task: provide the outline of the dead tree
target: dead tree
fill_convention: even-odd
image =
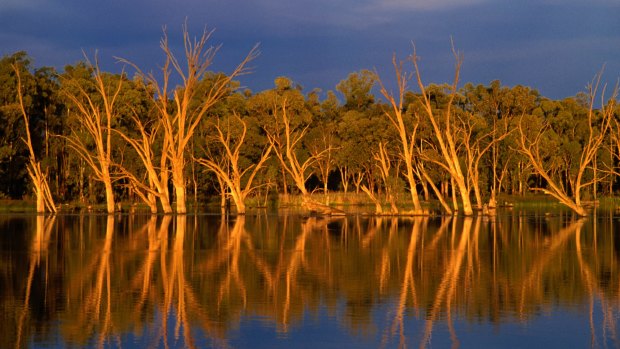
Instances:
[[[149,207],[152,213],[157,213],[157,198],[161,204],[163,212],[167,214],[172,213],[172,209],[169,197],[168,183],[169,179],[168,158],[168,153],[163,150],[158,160],[156,157],[153,147],[158,139],[161,124],[157,123],[149,130],[137,116],[133,114],[132,119],[139,132],[139,136],[134,138],[129,136],[121,130],[115,130],[135,151],[142,163],[146,179],[132,172],[120,165],[123,176],[129,181],[131,187],[134,191]],[[167,140],[164,136],[162,140],[164,150],[167,145]]]
[[[618,87],[617,84],[607,101],[605,101],[605,87],[602,88],[601,99],[601,106],[598,111],[594,108],[602,73],[597,74],[588,87],[588,97],[589,107],[587,115],[588,136],[583,145],[576,172],[570,180],[573,184],[573,193],[572,197],[561,183],[558,178],[552,175],[552,169],[546,164],[544,155],[541,148],[541,143],[546,131],[550,130],[550,125],[546,120],[542,120],[542,125],[537,125],[535,129],[524,125],[522,116],[517,126],[519,151],[528,159],[534,171],[547,181],[547,188],[532,188],[532,190],[540,191],[553,197],[579,215],[584,217],[588,214],[583,204],[581,196],[582,190],[602,180],[602,178],[594,175],[592,180],[585,180],[584,176],[588,170],[597,171],[592,165],[598,151],[603,146],[603,142],[610,130],[616,106],[616,99],[618,95]]]
[[[215,174],[219,182],[224,184],[236,207],[238,214],[245,214],[246,210],[245,201],[247,196],[257,188],[253,183],[255,177],[269,156],[274,144],[269,144],[262,152],[260,159],[258,163],[243,167],[240,161],[241,148],[246,144],[247,123],[236,114],[233,117],[242,125],[242,131],[238,139],[234,140],[231,134],[231,129],[230,125],[223,127],[219,118],[214,124],[214,128],[216,132],[215,140],[223,149],[223,153],[219,157],[208,151],[206,158],[197,159],[197,161]],[[221,157],[225,161],[219,161]],[[221,195],[227,195],[223,191]]]
[[[72,127],[70,136],[63,136],[67,141],[69,146],[76,152],[93,171],[94,179],[104,184],[106,199],[106,208],[108,213],[113,213],[115,209],[115,202],[112,184],[114,180],[111,172],[112,164],[112,121],[117,115],[117,100],[123,85],[123,76],[118,77],[117,82],[110,79],[100,70],[96,56],[94,64],[86,57],[86,66],[92,70],[94,93],[92,94],[76,79],[69,77],[65,79],[64,93],[75,108],[74,114],[78,123]],[[94,150],[89,146],[87,141],[79,135],[83,130],[94,144]]]
[[[396,204],[396,189],[393,181],[395,177],[393,175],[391,169],[392,168],[391,159],[386,146],[386,145],[380,141],[378,151],[373,153],[373,158],[376,162],[376,165],[379,170],[384,186],[386,200],[390,206],[389,214],[398,214],[399,210]],[[379,199],[371,189],[363,184],[361,188],[375,204],[377,214],[385,214]]]
[[[290,121],[290,117],[287,111],[287,102],[284,98],[280,104],[274,107],[274,116],[277,126],[273,129],[265,128],[268,139],[284,171],[292,177],[294,183],[302,195],[302,203],[305,208],[322,214],[339,214],[343,213],[342,211],[316,202],[310,198],[310,194],[305,186],[305,182],[312,174],[310,170],[313,164],[329,150],[329,148],[315,154],[309,156],[303,161],[300,160],[297,153],[302,140],[308,130],[308,126],[300,129],[291,125]]]
[[[207,46],[213,32],[204,30],[200,38],[192,38],[188,31],[187,25],[183,25],[183,42],[184,46],[183,61],[179,59],[170,46],[165,29],[160,45],[165,57],[165,62],[161,70],[163,75],[159,78],[152,74],[145,74],[136,65],[129,62],[155,92],[151,97],[155,105],[159,120],[161,124],[175,195],[177,213],[186,213],[186,179],[184,173],[188,145],[203,117],[213,105],[223,98],[230,90],[230,84],[233,79],[248,72],[246,65],[258,56],[258,50],[256,45],[231,73],[215,75],[203,92],[199,86],[212,64],[219,46]],[[173,90],[170,97],[169,84],[173,70],[181,82],[179,86]]]
[[[486,154],[498,143],[510,135],[512,131],[509,130],[509,123],[510,119],[506,118],[501,121],[504,124],[499,128],[495,126],[487,132],[475,134],[475,129],[479,127],[480,120],[468,113],[459,119],[462,137],[462,143],[465,150],[466,158],[465,164],[467,169],[468,187],[473,190],[478,210],[483,207],[483,203],[480,185],[480,164]],[[495,193],[492,193],[489,206],[495,208]],[[495,165],[493,169],[495,172]]]
[[[29,151],[29,162],[27,166],[28,175],[31,178],[36,199],[36,211],[39,213],[49,212],[56,213],[57,210],[50,190],[46,175],[41,168],[41,162],[37,160],[32,143],[30,129],[29,118],[25,108],[23,99],[21,78],[19,68],[16,63],[13,66],[17,80],[17,92],[20,111],[24,119],[26,138],[22,138]]]
[[[410,58],[414,66],[416,79],[420,90],[420,101],[425,115],[430,122],[434,133],[434,137],[438,145],[439,154],[441,155],[441,160],[436,162],[440,166],[446,170],[452,179],[460,195],[463,206],[463,213],[468,216],[472,215],[473,211],[466,178],[460,164],[457,142],[457,134],[458,130],[453,125],[455,122],[452,108],[454,100],[457,94],[457,86],[459,81],[460,69],[462,62],[462,57],[453,47],[453,52],[456,62],[454,79],[449,92],[448,102],[444,110],[441,111],[439,116],[437,111],[433,110],[430,96],[423,83],[418,63],[418,57],[414,47],[412,56]]]
[[[405,174],[408,184],[413,205],[413,214],[423,214],[423,212],[417,189],[417,183],[415,173],[415,165],[413,157],[416,133],[417,129],[417,122],[412,125],[406,126],[403,116],[403,107],[404,95],[406,91],[409,78],[407,74],[403,72],[402,62],[397,62],[395,55],[393,58],[393,64],[395,72],[398,92],[396,97],[386,87],[378,76],[377,80],[380,86],[381,93],[388,101],[390,109],[385,111],[386,116],[398,132],[400,144],[400,154],[405,163]]]

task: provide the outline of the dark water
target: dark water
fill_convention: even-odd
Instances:
[[[356,216],[332,219],[257,214],[239,218],[202,215],[181,217],[147,216],[0,216],[0,348],[38,347],[169,348],[390,348],[403,347],[426,348],[611,348],[619,346],[620,284],[620,218],[604,211],[580,221],[563,211],[553,214],[517,210],[502,212],[495,218],[421,218],[399,219]]]

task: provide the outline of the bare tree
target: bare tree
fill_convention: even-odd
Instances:
[[[389,155],[386,145],[381,142],[379,144],[378,151],[373,153],[373,158],[376,162],[376,165],[379,170],[384,187],[386,200],[390,206],[389,214],[398,214],[398,208],[396,204],[396,186],[394,182],[397,178],[393,175],[392,166],[390,153]],[[377,213],[382,215],[384,212],[382,207],[380,201],[372,190],[364,184],[361,188],[375,204]]]
[[[308,148],[311,155],[317,156],[317,160],[315,164],[317,174],[323,185],[323,191],[326,195],[328,192],[328,183],[329,175],[335,164],[335,152],[336,148],[333,144],[335,140],[335,134],[330,130],[326,130],[322,127],[321,134],[312,143],[307,145]],[[322,156],[318,156],[320,154],[324,154]]]
[[[618,86],[615,87],[609,98],[605,102],[605,85],[602,89],[601,98],[601,106],[599,110],[594,108],[602,73],[597,74],[588,87],[588,96],[589,108],[587,114],[588,135],[584,142],[576,171],[569,180],[573,185],[572,196],[562,184],[557,177],[552,175],[552,170],[546,162],[541,146],[541,142],[546,133],[550,129],[550,125],[546,120],[542,120],[542,125],[536,125],[536,129],[532,129],[532,125],[524,125],[523,115],[517,124],[519,151],[527,157],[534,171],[547,181],[547,188],[532,188],[532,190],[541,191],[552,196],[581,216],[586,216],[587,212],[582,202],[581,193],[584,188],[595,184],[603,179],[595,175],[592,180],[585,180],[584,176],[588,170],[596,171],[592,164],[607,135],[610,130],[616,106],[618,93]]]
[[[308,130],[308,126],[300,129],[291,125],[290,117],[287,111],[287,102],[284,98],[274,109],[274,116],[276,123],[276,127],[271,129],[265,128],[267,136],[280,163],[285,172],[291,176],[296,186],[302,195],[303,205],[308,209],[325,214],[343,213],[341,211],[316,202],[310,198],[310,194],[305,186],[305,182],[312,174],[310,170],[314,163],[332,148],[325,149],[318,153],[309,155],[304,161],[300,160],[297,153],[302,140]]]
[[[36,198],[36,211],[39,213],[43,213],[47,211],[55,213],[57,211],[49,186],[46,175],[41,168],[41,162],[37,160],[32,143],[30,129],[29,118],[24,105],[20,72],[17,64],[13,64],[13,68],[15,72],[17,80],[17,94],[21,113],[24,119],[26,138],[22,139],[29,151],[29,162],[27,166],[27,170],[33,184]]]
[[[477,207],[482,209],[483,203],[480,186],[481,182],[480,175],[480,164],[484,156],[498,143],[510,135],[512,131],[509,130],[509,125],[510,119],[507,117],[500,121],[501,124],[499,128],[494,123],[494,127],[487,131],[483,131],[475,134],[476,129],[480,128],[483,121],[467,112],[464,116],[459,118],[463,144],[465,150],[466,158],[465,164],[467,169],[468,187],[473,189]],[[495,193],[492,193],[490,206],[494,207]],[[496,176],[495,168],[493,166],[494,176]],[[495,163],[498,160],[494,159]]]
[[[416,133],[418,125],[416,121],[413,125],[406,126],[403,114],[403,109],[404,95],[407,89],[407,85],[410,78],[403,70],[403,66],[402,62],[397,62],[396,57],[393,56],[393,64],[396,76],[397,90],[397,96],[390,92],[377,74],[377,80],[380,86],[381,93],[387,100],[391,108],[390,110],[386,110],[385,114],[398,132],[400,143],[400,152],[405,164],[405,174],[408,184],[413,205],[413,214],[423,214],[422,208],[417,190],[417,183],[415,174],[414,151]]]
[[[198,162],[206,167],[215,174],[219,182],[224,184],[227,188],[235,204],[238,214],[245,214],[246,210],[245,201],[247,196],[258,187],[253,185],[255,177],[262,167],[265,162],[268,158],[273,147],[271,143],[263,150],[259,162],[248,166],[243,166],[240,161],[241,149],[246,143],[247,123],[235,113],[234,118],[242,125],[242,131],[240,136],[236,140],[232,137],[230,124],[223,127],[220,118],[215,122],[213,127],[216,131],[215,141],[223,148],[223,153],[220,158],[208,150],[206,158],[197,159]],[[227,195],[223,191],[222,195]]]
[[[116,103],[123,84],[123,77],[121,76],[115,81],[106,77],[99,67],[96,56],[93,64],[86,56],[86,66],[92,70],[94,93],[90,94],[86,87],[76,78],[66,76],[63,92],[72,103],[75,108],[74,115],[78,122],[71,130],[71,134],[63,137],[67,140],[68,144],[84,161],[93,171],[94,179],[103,183],[105,189],[107,213],[115,212],[115,202],[112,183],[114,178],[111,173],[112,161],[112,121],[117,115],[117,108]],[[90,148],[87,140],[79,136],[83,130],[93,143],[94,149]]]
[[[438,144],[438,149],[441,156],[440,161],[435,162],[446,170],[451,177],[459,192],[463,206],[463,213],[468,216],[473,214],[472,205],[469,196],[469,189],[466,178],[460,164],[457,143],[457,134],[458,130],[453,126],[455,122],[452,108],[457,92],[457,86],[459,81],[460,69],[462,62],[462,55],[453,48],[452,50],[456,61],[454,79],[449,91],[448,101],[445,109],[441,111],[442,119],[432,107],[430,96],[423,83],[418,63],[418,57],[414,46],[412,57],[410,58],[414,66],[416,78],[421,94],[420,100],[425,114],[432,126],[434,133],[434,137]]]
[[[152,213],[157,213],[157,199],[159,199],[164,213],[171,213],[172,209],[169,198],[168,182],[169,180],[168,153],[163,150],[158,160],[152,147],[158,139],[161,124],[155,123],[148,131],[145,124],[134,114],[132,118],[139,132],[139,137],[132,138],[121,130],[115,130],[136,152],[142,163],[145,170],[146,182],[143,178],[121,166],[121,171],[124,176],[129,182],[131,187],[138,196],[149,206]],[[167,143],[167,139],[162,137],[163,147],[165,150]]]
[[[256,45],[230,74],[216,74],[206,87],[206,91],[200,90],[200,84],[211,66],[220,46],[207,46],[213,32],[205,29],[199,38],[191,38],[186,23],[183,27],[183,38],[184,50],[183,63],[179,59],[170,46],[165,29],[160,45],[165,57],[165,62],[161,70],[162,74],[161,78],[156,78],[152,73],[148,74],[143,73],[135,64],[130,63],[155,91],[152,98],[156,108],[163,132],[175,194],[177,213],[186,213],[186,179],[184,173],[186,162],[186,149],[196,129],[203,117],[213,105],[224,97],[229,92],[231,81],[238,76],[248,72],[246,67],[249,62],[256,58],[259,52]],[[170,100],[169,86],[173,70],[181,81],[180,86],[173,90]]]

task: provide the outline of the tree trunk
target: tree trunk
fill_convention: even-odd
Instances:
[[[175,182],[174,184],[176,200],[176,213],[179,214],[185,214],[187,211],[186,207],[185,186],[181,184]]]
[[[36,197],[36,207],[37,213],[45,213],[45,202],[44,197],[41,186],[42,185],[39,184],[35,185]]]
[[[460,185],[460,194],[462,195],[463,211],[464,215],[469,216],[473,215],[473,208],[470,200],[468,195],[468,191],[466,187],[461,187]]]
[[[157,204],[157,200],[156,196],[152,193],[148,193],[147,195],[148,197],[148,205],[152,214],[156,214],[158,210]]]
[[[246,212],[245,197],[246,196],[241,193],[233,191],[231,191],[231,195],[234,203],[235,205],[236,211],[238,215],[244,215]]]
[[[452,177],[450,181],[451,183],[451,192],[453,208],[453,212],[457,212],[458,210],[458,206],[456,192],[455,180]]]
[[[106,207],[107,213],[114,213],[116,209],[112,184],[110,180],[104,182],[106,198]]]

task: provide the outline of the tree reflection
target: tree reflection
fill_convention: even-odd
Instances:
[[[23,302],[23,306],[20,313],[17,328],[17,334],[15,344],[15,348],[21,348],[22,344],[24,327],[24,323],[30,310],[30,303],[33,280],[36,268],[40,266],[42,257],[47,253],[50,237],[56,216],[47,217],[43,215],[37,215],[36,220],[36,226],[29,253],[29,269],[26,284],[26,289]]]
[[[573,220],[568,217],[497,215],[493,219],[448,217],[430,218],[306,217],[273,218],[268,216],[194,217],[194,224],[187,224],[188,216],[135,216],[131,217],[95,216],[48,218],[40,215],[34,221],[34,232],[23,242],[29,253],[24,263],[5,254],[0,256],[0,310],[11,315],[14,326],[5,326],[0,332],[3,342],[17,348],[51,335],[55,325],[65,341],[73,346],[122,347],[129,332],[146,339],[149,346],[182,347],[230,346],[229,335],[248,317],[263,319],[261,323],[285,334],[300,326],[305,315],[326,312],[351,333],[372,340],[378,332],[382,346],[427,347],[438,331],[449,335],[453,348],[460,345],[456,323],[481,321],[499,325],[508,320],[527,322],[543,310],[552,311],[556,305],[587,305],[592,347],[617,343],[617,319],[620,312],[620,267],[612,221],[598,227],[585,219]],[[61,300],[62,306],[33,306],[40,298]],[[389,304],[383,323],[372,313]]]

